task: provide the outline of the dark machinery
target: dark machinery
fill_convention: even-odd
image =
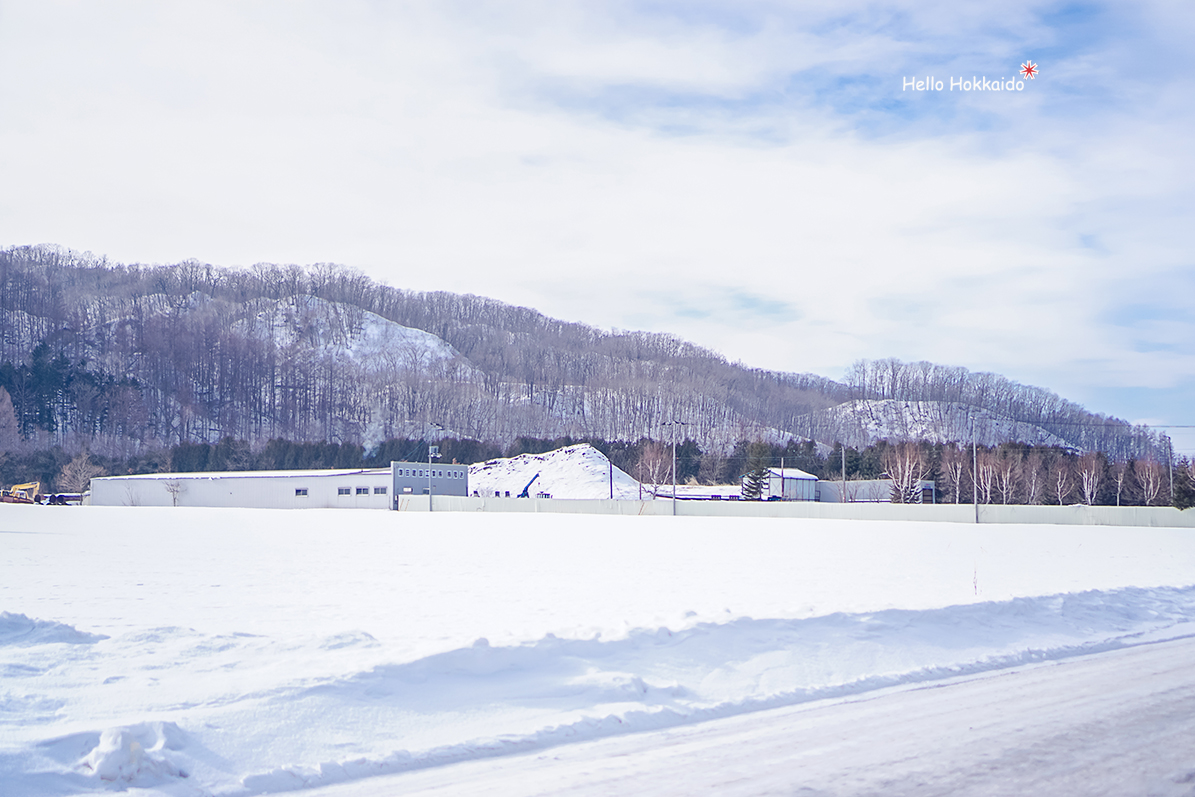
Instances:
[[[529,498],[529,491],[531,487],[534,483],[539,477],[541,473],[537,473],[527,484],[523,489],[521,493],[518,494],[517,498]]]

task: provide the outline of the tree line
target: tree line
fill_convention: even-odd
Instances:
[[[53,448],[126,459],[177,446],[243,440],[255,452],[277,439],[373,448],[390,439],[419,439],[445,429],[453,438],[479,440],[505,451],[517,438],[620,440],[625,447],[666,436],[669,422],[684,421],[684,433],[712,457],[735,458],[740,441],[758,439],[783,447],[791,436],[866,448],[877,441],[868,433],[877,402],[898,401],[927,405],[937,441],[964,441],[980,421],[983,443],[993,445],[1045,429],[1049,442],[1123,459],[1157,457],[1158,439],[1147,430],[1092,413],[1047,391],[965,369],[890,360],[857,362],[842,383],[814,375],[771,372],[747,367],[667,334],[600,330],[477,296],[407,291],[379,284],[357,271],[328,263],[307,266],[261,264],[245,269],[225,269],[193,261],[170,265],[126,265],[56,247],[11,247],[0,254],[0,450],[19,453]],[[362,357],[353,348],[379,329],[389,335]],[[376,324],[378,319],[435,336],[431,343]],[[891,430],[890,438],[923,436],[923,429]]]
[[[21,454],[0,454],[0,482],[42,481],[44,491],[83,492],[93,476],[121,474],[388,467],[391,461],[426,461],[430,445],[439,446],[443,462],[471,464],[524,454],[540,454],[583,442],[593,446],[655,494],[672,484],[741,485],[746,498],[760,498],[768,468],[798,469],[826,481],[845,481],[847,499],[852,499],[851,485],[869,479],[891,479],[893,502],[920,502],[921,480],[935,481],[938,503],[1078,505],[1195,507],[1195,461],[1182,456],[1170,465],[1154,458],[1114,460],[1098,452],[1079,453],[1070,449],[1013,443],[975,447],[919,442],[878,443],[861,449],[839,446],[825,450],[808,441],[789,440],[785,445],[740,439],[729,452],[705,451],[690,437],[673,445],[663,439],[641,438],[635,442],[595,439],[518,437],[506,446],[458,437],[389,439],[369,450],[356,443],[298,442],[274,438],[258,449],[245,440],[226,438],[215,443],[185,443],[126,458],[80,453],[73,457],[60,447]]]

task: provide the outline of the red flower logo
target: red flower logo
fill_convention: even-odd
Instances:
[[[1038,68],[1036,64],[1030,60],[1021,65],[1020,74],[1029,79],[1035,79],[1038,72]]]

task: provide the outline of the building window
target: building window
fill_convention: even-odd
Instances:
[[[387,493],[387,489],[384,485],[380,487],[375,487],[373,491],[375,495],[384,495]]]
[[[309,495],[308,494],[308,488],[295,488],[295,497],[305,496]]]
[[[347,487],[338,487],[338,495],[351,495],[351,488]]]
[[[369,495],[369,487],[356,487],[356,495]]]

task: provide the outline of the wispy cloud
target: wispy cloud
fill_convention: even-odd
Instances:
[[[0,17],[0,171],[9,189],[0,200],[1,244],[53,241],[129,260],[348,262],[396,285],[487,294],[601,326],[672,331],[751,364],[835,373],[856,357],[896,356],[961,364],[1054,388],[1099,410],[1144,417],[1153,405],[1177,408],[1195,370],[1195,329],[1186,314],[1195,270],[1185,228],[1195,209],[1190,107],[1195,12],[1171,4],[1029,3],[1014,7],[955,3],[382,3],[4,4]],[[1026,58],[1040,63],[1042,77],[1013,92],[905,92],[904,78],[1010,77]]]

